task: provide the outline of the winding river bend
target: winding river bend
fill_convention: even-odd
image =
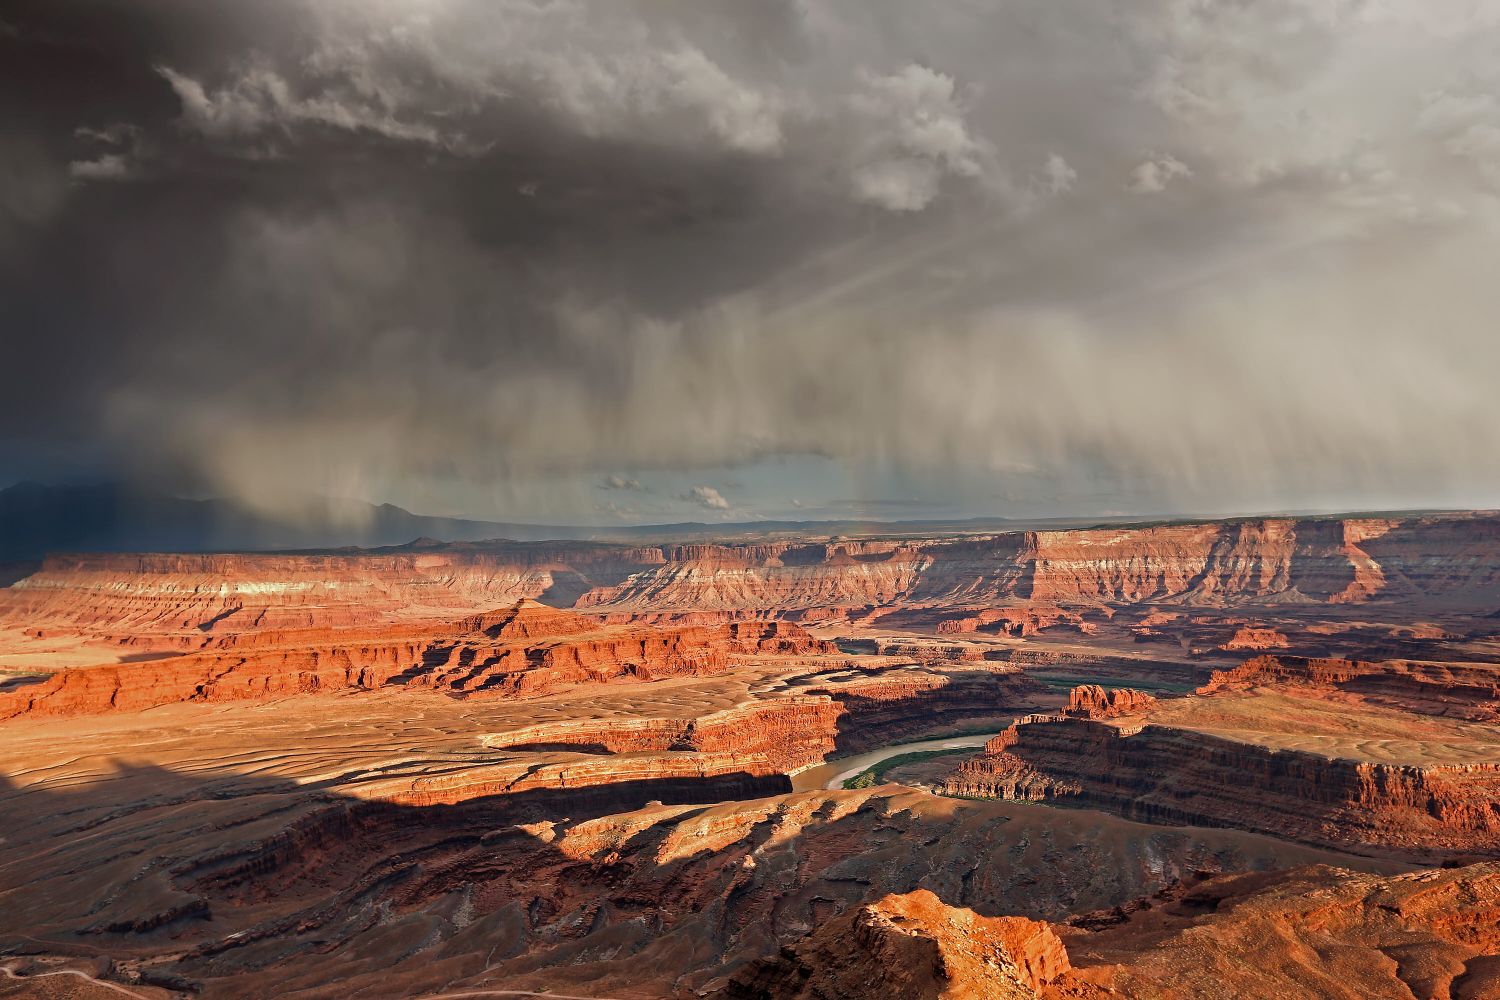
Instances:
[[[845,780],[882,761],[906,753],[956,748],[981,747],[1000,730],[992,733],[934,738],[920,741],[891,745],[856,755],[828,761],[801,771],[791,776],[793,791],[803,791],[841,788]]]

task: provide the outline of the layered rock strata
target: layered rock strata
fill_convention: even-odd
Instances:
[[[1104,722],[1063,716],[1033,716],[988,742],[985,753],[962,763],[943,787],[951,795],[1045,802],[1103,809],[1136,820],[1161,823],[1235,827],[1347,850],[1382,852],[1435,861],[1455,856],[1500,857],[1500,762],[1407,766],[1333,758],[1298,750],[1276,749],[1188,730],[1154,725],[1124,729]]]
[[[380,630],[261,631],[223,637],[201,652],[147,661],[62,670],[41,681],[0,693],[0,719],[24,715],[76,715],[141,709],[182,701],[228,701],[401,685],[427,687],[458,696],[528,697],[542,695],[580,684],[721,673],[735,657],[837,655],[836,647],[787,622],[747,622],[671,628],[602,625],[591,618],[524,600],[509,608],[450,622],[423,623]]]
[[[1448,716],[1483,722],[1500,721],[1500,665],[1484,663],[1443,663],[1403,660],[1372,662],[1335,658],[1281,656],[1259,656],[1231,670],[1216,672],[1199,693],[1209,695],[1242,691],[1258,687],[1302,687],[1344,692],[1377,704],[1438,716]]]
[[[975,608],[954,620],[954,630],[991,625],[1022,633],[1079,617],[1050,610],[1160,604],[1208,607],[1341,605],[1385,601],[1490,613],[1500,607],[1500,516],[1479,514],[1405,519],[1266,520],[1020,533],[956,539],[624,547],[586,543],[469,543],[406,551],[289,555],[60,555],[0,594],[0,620],[36,628],[88,629],[112,637],[156,636],[160,643],[193,649],[206,632],[367,624],[396,617],[427,617],[498,607],[525,597],[616,614],[664,615],[841,613],[850,608]],[[996,613],[1007,605],[1035,610]]]
[[[1106,719],[1138,714],[1149,709],[1157,704],[1157,698],[1141,691],[1125,688],[1106,689],[1099,685],[1082,685],[1072,688],[1064,714],[1073,717],[1095,719]]]
[[[756,779],[787,774],[823,761],[829,755],[895,742],[926,733],[958,719],[992,720],[1013,713],[1040,693],[1025,675],[982,671],[943,673],[896,669],[887,676],[855,680],[696,717],[569,721],[524,727],[482,738],[491,749],[527,753],[592,754],[592,759],[543,762],[527,758],[465,768],[462,772],[392,786],[372,785],[364,792],[412,805],[431,805],[543,789],[575,789],[617,782],[678,780],[740,774]]]

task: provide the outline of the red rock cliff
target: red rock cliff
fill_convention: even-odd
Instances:
[[[1264,520],[1006,534],[954,540],[623,547],[581,543],[498,543],[455,545],[417,552],[310,555],[105,555],[52,557],[41,570],[0,593],[0,621],[33,628],[87,628],[104,635],[168,637],[190,649],[206,632],[357,624],[488,610],[523,598],[623,614],[767,614],[900,605],[965,608],[1007,605],[1088,608],[1154,603],[1231,607],[1264,602],[1334,604],[1387,600],[1489,611],[1500,608],[1500,518],[1493,514],[1395,519]],[[1037,627],[1022,615],[1015,628]]]
[[[1310,753],[1271,748],[1153,724],[1134,731],[1091,720],[1053,716],[1025,720],[989,743],[984,754],[964,762],[944,786],[951,795],[1051,802],[1103,809],[1131,819],[1180,825],[1229,826],[1344,850],[1385,851],[1421,859],[1441,860],[1452,855],[1500,856],[1500,763],[1405,766],[1329,758]]]

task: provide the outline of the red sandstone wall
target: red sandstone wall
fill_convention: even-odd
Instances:
[[[1390,850],[1439,860],[1447,853],[1500,857],[1500,764],[1400,766],[1328,758],[1305,752],[1272,749],[1153,724],[1131,732],[1098,721],[1052,716],[1025,721],[990,742],[984,754],[963,763],[944,788],[949,794],[1064,803],[1105,809],[1132,819],[1185,825],[1229,826],[1346,850]]]
[[[77,715],[144,708],[177,702],[252,699],[350,689],[371,689],[394,683],[428,687],[458,696],[535,696],[573,685],[723,672],[735,656],[837,654],[834,645],[814,638],[799,626],[784,622],[747,622],[680,628],[606,627],[577,614],[540,609],[517,621],[513,613],[501,623],[491,614],[455,623],[430,623],[412,633],[328,629],[240,635],[204,652],[150,661],[65,670],[41,682],[0,693],[0,719],[24,715]],[[498,638],[501,632],[530,638]]]
[[[550,594],[549,602],[629,614],[781,613],[903,604],[961,607],[1018,604],[1094,607],[1151,602],[1230,606],[1267,601],[1335,604],[1385,599],[1500,609],[1500,517],[1477,515],[1404,520],[1280,520],[1021,533],[980,538],[910,542],[787,543],[626,548],[583,543],[463,545],[418,553],[334,555],[113,555],[57,557],[16,586],[0,592],[0,622],[34,628],[81,627],[121,636],[149,633],[189,640],[206,632],[369,623],[391,618],[469,612]]]

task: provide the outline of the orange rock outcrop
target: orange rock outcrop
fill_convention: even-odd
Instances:
[[[822,1000],[826,998],[889,998],[893,1000],[1034,1000],[1043,986],[1070,969],[1063,943],[1047,923],[1018,917],[983,917],[968,909],[949,907],[930,891],[921,889],[902,895],[890,895],[834,919],[776,957],[754,963],[734,976],[722,995],[728,1000]]]
[[[1238,628],[1234,635],[1219,647],[1226,651],[1249,650],[1260,650],[1286,648],[1289,644],[1286,636],[1274,629],[1246,625]]]
[[[1171,893],[1122,922],[1093,933],[1064,935],[1076,967],[1056,988],[1056,997],[1193,997],[1230,996],[1285,1000],[1308,998],[1447,997],[1457,1000],[1500,996],[1500,865],[1482,864],[1451,870],[1430,870],[1384,877],[1318,866],[1277,873],[1239,875],[1213,879],[1180,893]]]
[[[1103,686],[1090,684],[1074,687],[1070,692],[1065,714],[1076,717],[1094,719],[1106,719],[1141,713],[1153,707],[1158,701],[1154,696],[1132,689],[1117,688],[1106,690]]]

